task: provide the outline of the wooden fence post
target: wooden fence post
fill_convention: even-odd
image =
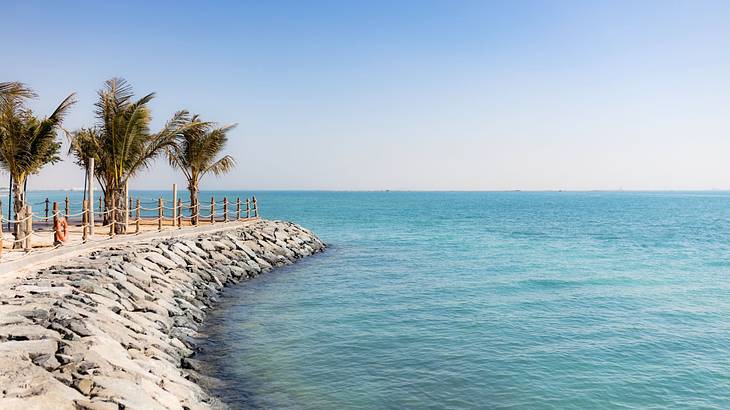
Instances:
[[[20,224],[23,228],[24,232],[24,250],[28,253],[31,249],[32,219],[32,208],[30,205],[26,205],[24,209],[24,213],[23,218],[27,218]]]
[[[163,199],[160,197],[158,200],[158,231],[162,231],[162,223],[164,215],[163,204]]]
[[[237,197],[236,204],[237,208],[236,213],[236,219],[237,221],[240,220],[241,216],[241,202],[240,197]]]
[[[177,185],[173,183],[172,192],[173,195],[171,205],[172,203],[172,226],[174,227],[176,223],[177,217],[177,210],[176,206],[177,200]]]
[[[57,240],[58,236],[58,226],[59,228],[58,214],[59,210],[58,203],[54,201],[52,207],[53,205],[52,211],[53,209],[53,220],[54,242],[54,246],[58,245],[61,243]]]
[[[128,209],[125,209],[123,214],[119,214],[124,218],[122,218],[123,228],[123,233],[127,233],[128,228],[129,224],[129,216]],[[128,185],[129,187],[129,180],[126,180],[124,187],[124,198],[120,201],[124,206],[128,206],[129,190]],[[121,213],[121,210],[116,211]],[[116,201],[115,204],[116,207]]]
[[[135,220],[135,233],[139,233],[140,225],[140,209],[141,205],[139,197],[136,201]]]
[[[210,214],[210,223],[213,224],[215,223],[215,204],[214,197],[211,197]]]
[[[88,208],[88,200],[83,200],[82,203],[82,209],[83,207],[82,216],[82,220],[83,230],[82,239],[85,243],[88,239],[88,231],[89,233],[88,226],[89,221]]]
[[[106,210],[108,220],[110,221],[109,225],[110,229],[109,235],[113,238],[115,235],[116,212],[115,208],[116,202],[116,193],[112,192],[111,199],[112,207]]]
[[[175,194],[172,201],[171,202],[171,227],[175,227],[177,223],[177,199]]]
[[[256,197],[254,196],[252,197],[254,216],[256,218],[258,218],[259,214]]]
[[[65,200],[65,215],[64,215],[68,220],[68,216],[70,213],[70,204],[69,197],[70,196],[66,195]]]
[[[88,189],[88,194],[89,224],[89,234],[92,238],[94,235],[95,222],[94,207],[94,168],[95,170],[94,162],[94,158],[90,157],[88,161],[87,175]]]
[[[250,218],[250,199],[248,198],[246,198],[246,217],[247,219]]]
[[[228,222],[228,202],[227,197],[224,197],[223,204],[224,222]]]
[[[181,228],[182,226],[183,209],[182,200],[183,199],[179,198],[177,200],[177,224],[178,228]]]
[[[1,219],[0,221],[0,257],[1,259],[3,248],[3,225]],[[2,218],[2,214],[1,207],[0,208],[0,219]]]
[[[45,200],[45,221],[47,222],[49,218],[49,200],[47,197]]]

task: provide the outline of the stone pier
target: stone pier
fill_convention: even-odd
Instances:
[[[324,250],[325,245],[311,232],[295,224],[278,221],[262,220],[233,226],[219,231],[185,236],[148,239],[140,242],[116,244],[48,264],[0,282],[0,409],[201,409],[225,407],[199,385],[202,376],[195,371],[194,340],[196,332],[219,292],[227,285],[242,281]]]

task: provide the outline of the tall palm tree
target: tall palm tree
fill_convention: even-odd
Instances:
[[[112,220],[116,222],[115,229],[116,233],[123,233],[125,228],[122,222],[127,208],[125,197],[125,187],[130,178],[149,166],[165,147],[174,143],[175,138],[185,124],[183,111],[176,113],[159,132],[153,133],[150,130],[151,113],[148,104],[154,97],[154,92],[135,100],[131,85],[121,78],[113,78],[105,82],[104,87],[98,92],[99,100],[95,103],[97,123],[94,127],[78,130],[71,135],[70,152],[76,157],[78,165],[85,166],[90,156],[95,159],[95,175],[104,193],[106,210],[117,210],[105,215],[105,222]]]
[[[185,111],[185,118],[187,125],[175,139],[175,144],[168,146],[166,150],[169,162],[175,168],[180,169],[187,179],[192,215],[191,219],[193,224],[197,224],[199,209],[199,183],[201,178],[209,173],[219,176],[230,171],[235,165],[234,159],[229,155],[217,158],[225,146],[228,140],[227,133],[237,125],[235,124],[217,127],[214,123],[201,121],[198,115],[191,116]]]
[[[34,92],[22,83],[0,83],[0,167],[8,171],[13,182],[13,190],[14,214],[19,215],[25,206],[25,184],[29,175],[39,172],[44,165],[60,161],[59,153],[61,145],[57,138],[57,133],[61,127],[63,119],[71,105],[75,104],[74,93],[65,98],[49,117],[41,119],[33,115],[32,111],[25,106],[27,100],[36,96]],[[19,224],[16,224],[15,230],[16,240],[19,235]]]

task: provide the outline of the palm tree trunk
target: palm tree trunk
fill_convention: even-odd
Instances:
[[[8,214],[6,218],[8,221],[13,219],[12,210],[12,202],[13,180],[12,175],[11,173],[9,180],[8,201]],[[10,231],[11,229],[11,224],[12,223],[8,222],[7,230]]]
[[[126,232],[126,227],[124,223],[125,219],[125,214],[127,211],[127,206],[125,192],[124,187],[119,188],[115,188],[112,192],[113,192],[111,200],[113,200],[112,208],[109,208],[114,210],[111,215],[115,224],[114,229],[115,234],[122,234]]]
[[[190,180],[189,183],[188,188],[190,196],[191,216],[191,224],[197,225],[199,217],[199,213],[198,194],[199,194],[198,189],[197,181]]]
[[[14,179],[14,183],[12,191],[13,193],[13,207],[14,219],[18,220],[23,218],[26,216],[23,211],[25,204],[24,186],[25,178],[17,177]],[[14,225],[14,235],[16,242],[13,244],[13,248],[22,248],[24,244],[18,240],[22,237],[21,229],[25,222],[16,222]]]
[[[104,199],[103,204],[104,202],[104,209],[102,210],[103,214],[103,225],[107,225],[111,223],[112,217],[110,210],[113,209],[112,196],[113,189],[108,188],[103,190]]]

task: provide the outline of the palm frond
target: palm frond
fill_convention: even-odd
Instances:
[[[29,99],[36,98],[37,94],[31,89],[23,83],[19,82],[0,82],[0,99],[6,99],[11,98],[16,99]]]
[[[57,139],[57,132],[69,107],[75,103],[74,94],[68,95],[48,118],[38,119],[25,105],[25,100],[36,94],[21,83],[2,83],[3,95],[0,99],[0,166],[8,171],[15,181],[22,181],[29,175],[38,172],[44,165],[59,161],[60,143]]]
[[[204,172],[205,173],[212,172],[215,176],[219,176],[229,172],[235,167],[235,160],[230,155],[226,155],[220,159],[209,166]]]
[[[75,97],[76,95],[74,92],[64,99],[54,111],[48,118],[51,122],[52,121],[57,124],[60,124],[67,112],[69,108],[77,102]]]

